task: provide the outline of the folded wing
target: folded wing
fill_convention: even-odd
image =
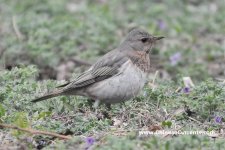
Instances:
[[[128,60],[128,58],[122,53],[116,50],[110,52],[105,55],[90,68],[90,69],[83,73],[74,80],[64,86],[63,89],[65,91],[78,88],[82,88],[94,83],[104,80],[110,77],[118,74],[120,66]]]

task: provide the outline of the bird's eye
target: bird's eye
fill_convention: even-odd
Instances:
[[[143,38],[140,40],[144,43],[147,42],[148,38]]]

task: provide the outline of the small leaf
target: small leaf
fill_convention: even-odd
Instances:
[[[166,126],[167,125],[165,120],[164,122],[163,120],[162,125],[162,126]]]
[[[18,127],[23,128],[28,128],[29,126],[28,114],[24,112],[17,112],[14,116],[12,121],[14,122],[12,123]],[[12,133],[13,135],[18,136],[24,133],[24,132],[16,130],[15,129]]]
[[[169,150],[170,148],[170,144],[168,140],[165,145],[165,150]]]
[[[165,126],[163,127],[168,126],[170,128],[172,126],[172,122],[170,121],[163,121],[162,124],[162,126]]]
[[[44,118],[47,117],[48,117],[53,113],[49,111],[45,112],[41,112],[38,116],[38,119]]]
[[[13,123],[17,126],[22,128],[26,128],[29,127],[29,121],[27,115],[28,117],[27,113],[23,112],[17,112],[14,117],[13,120],[14,118]]]
[[[171,121],[167,121],[167,126],[170,128],[172,126],[172,122]]]

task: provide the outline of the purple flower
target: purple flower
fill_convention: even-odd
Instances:
[[[186,94],[190,93],[190,88],[189,87],[185,87],[184,89],[183,87],[183,92]]]
[[[176,53],[171,56],[170,55],[170,59],[171,65],[175,66],[173,65],[176,65],[180,60],[181,62],[181,53],[180,52],[176,52]]]
[[[222,117],[218,116],[215,117],[215,122],[217,123],[221,123],[222,121]]]
[[[160,30],[161,29],[162,30],[166,28],[166,24],[165,23],[163,20],[159,19],[157,22],[157,24]]]
[[[96,140],[92,137],[87,137],[85,140],[87,145],[86,149],[90,149],[88,148],[93,145],[95,141]]]

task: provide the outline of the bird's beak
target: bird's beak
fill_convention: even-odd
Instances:
[[[159,37],[153,37],[154,41],[157,41],[162,39],[166,37],[161,36]]]

